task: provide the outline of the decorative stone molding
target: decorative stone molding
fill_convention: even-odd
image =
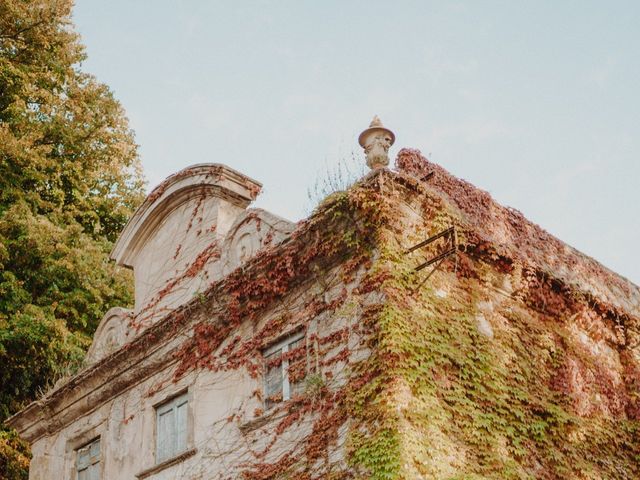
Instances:
[[[113,307],[103,317],[94,335],[92,344],[87,353],[85,360],[85,364],[91,364],[103,358],[119,349],[128,341],[132,339],[132,335],[129,323],[133,312],[131,310],[119,307]]]
[[[294,223],[261,209],[249,209],[237,218],[229,230],[222,248],[224,265],[223,271],[225,275],[253,257],[260,249],[278,244],[287,237],[295,227]]]

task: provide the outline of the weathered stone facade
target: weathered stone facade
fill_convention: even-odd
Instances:
[[[455,178],[414,151],[403,150],[397,159],[397,171],[378,168],[347,191],[331,195],[310,218],[295,226],[265,211],[246,209],[261,185],[222,165],[195,165],[173,176],[152,192],[127,226],[112,253],[117,263],[134,268],[137,301],[133,310],[111,309],[100,324],[84,370],[9,420],[34,449],[30,479],[77,478],[78,449],[100,438],[99,478],[212,479],[327,478],[639,478],[640,445],[640,289],[551,236],[514,211],[497,205],[488,195]],[[158,462],[159,411],[182,393],[187,403],[186,444],[170,458]],[[423,269],[417,268],[444,251],[454,241],[455,253]],[[413,251],[411,247],[452,227],[456,231]]]

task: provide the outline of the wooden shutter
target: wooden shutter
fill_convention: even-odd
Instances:
[[[100,439],[98,438],[85,446],[77,450],[76,468],[78,480],[100,480],[100,462],[101,458],[100,443]]]
[[[156,412],[157,418],[156,443],[156,463],[160,463],[164,461],[172,458],[187,450],[188,430],[188,399],[186,393],[171,400],[157,408]]]

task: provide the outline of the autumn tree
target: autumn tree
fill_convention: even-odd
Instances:
[[[107,261],[111,244],[142,196],[143,184],[134,138],[121,107],[108,87],[80,69],[85,53],[71,22],[72,0],[0,0],[0,363],[0,422],[35,398],[58,378],[70,372],[79,365],[101,316],[112,306],[129,304],[133,296],[129,274]],[[0,434],[0,478],[26,478],[27,451],[14,433],[2,430]]]

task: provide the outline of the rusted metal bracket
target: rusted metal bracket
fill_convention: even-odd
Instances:
[[[452,226],[445,230],[436,234],[421,242],[409,248],[405,253],[410,253],[416,250],[424,247],[432,243],[440,238],[447,236],[452,236],[454,240],[455,245],[455,227]]]
[[[415,268],[415,271],[419,271],[435,263],[445,259],[446,258],[456,253],[456,249],[457,248],[453,247],[433,258],[423,263]]]
[[[421,177],[420,181],[427,181],[431,179],[434,176],[435,172],[436,171],[432,171]]]
[[[445,230],[434,235],[410,248],[406,252],[407,254],[429,245],[441,238],[445,238],[447,242],[447,248],[434,257],[415,267],[415,271],[419,271],[437,262],[441,262],[446,258],[457,253],[457,238],[455,228],[452,226]]]

